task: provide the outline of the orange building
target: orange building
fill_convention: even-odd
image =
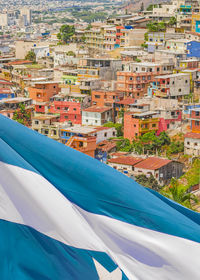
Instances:
[[[29,97],[34,100],[40,102],[46,102],[51,100],[49,99],[60,92],[59,82],[50,81],[48,82],[41,82],[35,83],[35,86],[33,87],[29,87],[28,92],[29,90]]]
[[[191,114],[190,118],[191,122],[191,128],[192,132],[196,133],[200,133],[200,108],[196,108],[196,109],[191,110]]]
[[[138,73],[134,72],[130,72],[120,71],[122,72],[117,72],[117,91],[124,94],[124,95],[128,97],[129,96],[133,98],[138,99],[141,97],[143,97],[146,92],[147,94],[147,90],[149,83],[153,81],[154,73],[152,72],[144,72]]]
[[[124,117],[124,138],[126,138],[130,140],[131,141],[136,138],[143,135],[144,134],[153,131],[157,132],[159,127],[159,118],[156,117],[157,112],[151,112],[147,111],[149,112],[138,113],[130,112],[125,112]]]
[[[112,91],[107,91],[93,90],[92,93],[92,105],[95,105],[99,107],[113,107],[113,104],[118,101],[120,101],[123,97],[123,95],[119,93]]]
[[[97,146],[96,143],[96,137],[92,136],[83,137],[73,136],[67,141],[66,145],[83,153],[94,158],[95,156],[95,151]]]

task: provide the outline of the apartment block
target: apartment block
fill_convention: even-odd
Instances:
[[[153,83],[152,83],[148,89],[148,95],[152,97],[153,96],[161,97],[165,98],[180,99],[180,100],[185,96],[189,95],[190,93],[190,74],[179,73],[179,74],[164,75],[160,76],[156,76]]]
[[[159,118],[157,112],[153,112],[150,111],[146,112],[137,113],[131,112],[125,112],[124,117],[124,138],[126,138],[130,140],[131,141],[144,134],[153,131],[157,132],[159,128]]]
[[[113,110],[111,109],[113,108],[92,106],[92,107],[87,108],[82,110],[82,125],[103,126],[102,125],[108,122],[113,121]]]
[[[32,87],[28,87],[29,97],[36,101],[41,102],[46,102],[51,100],[49,99],[60,92],[59,82],[49,81],[51,82],[42,82],[34,83],[36,84]]]

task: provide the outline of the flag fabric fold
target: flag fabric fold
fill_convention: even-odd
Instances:
[[[2,261],[0,265],[0,279],[116,279],[140,279],[144,280],[167,279],[200,279],[199,267],[200,261],[200,215],[156,193],[141,186],[131,179],[108,166],[77,151],[63,145],[0,115],[0,254]]]

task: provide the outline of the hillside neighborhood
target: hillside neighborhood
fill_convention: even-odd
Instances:
[[[0,114],[16,121],[45,136],[87,155],[117,170],[142,185],[160,193],[196,211],[200,211],[200,1],[174,0],[163,3],[161,2],[154,4],[147,1],[126,2],[118,1],[85,2],[61,1],[45,1],[39,4],[35,1],[14,5],[11,1],[7,8],[0,0]]]

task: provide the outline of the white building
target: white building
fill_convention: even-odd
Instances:
[[[36,61],[41,58],[43,58],[51,55],[50,54],[49,46],[35,46],[37,47],[33,47],[32,49],[34,52],[36,56]]]
[[[108,160],[108,165],[119,171],[124,173],[128,175],[133,175],[134,173],[134,167],[135,165],[143,160],[142,158],[136,158],[129,156],[119,156],[121,157],[113,158]]]
[[[82,110],[82,125],[103,126],[102,125],[113,120],[113,113],[111,108],[103,107],[98,107],[94,106],[86,109]]]
[[[192,156],[199,157],[200,155],[200,133],[196,133],[190,132],[191,133],[187,133],[184,137],[185,137],[184,142],[184,153]]]

